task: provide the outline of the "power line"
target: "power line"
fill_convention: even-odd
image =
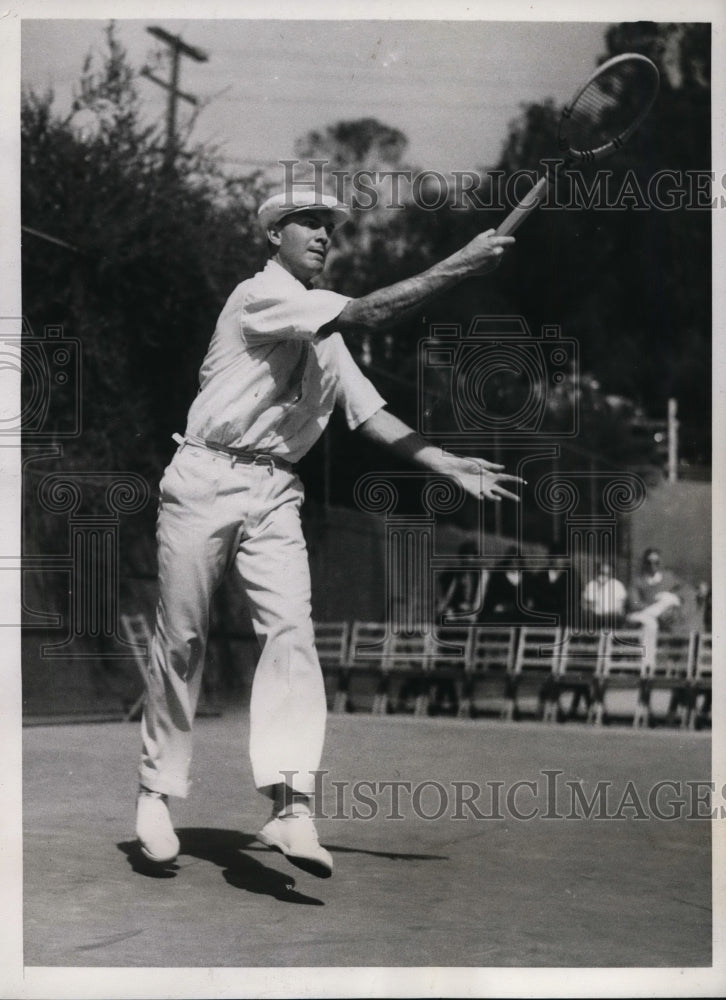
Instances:
[[[300,96],[274,95],[268,90],[262,90],[257,93],[249,91],[236,93],[225,99],[229,102],[259,102],[263,104],[301,105],[319,108],[337,105],[345,107],[390,108],[391,95],[382,93],[374,96],[356,97],[346,94],[342,98],[331,94],[323,97],[319,94],[312,93]],[[507,101],[503,103],[489,102],[480,98],[458,101],[450,101],[444,102],[425,97],[416,99],[402,99],[396,102],[397,109],[422,107],[434,112],[438,110],[468,110],[518,112],[520,101]]]
[[[63,248],[79,254],[85,252],[63,240],[25,225],[21,225],[21,230],[35,237]]]

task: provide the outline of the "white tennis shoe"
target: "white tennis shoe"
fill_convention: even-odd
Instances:
[[[180,851],[180,842],[174,831],[169,812],[166,795],[148,790],[142,787],[139,792],[137,803],[136,826],[136,834],[139,840],[142,853],[148,860],[160,864],[173,862]]]
[[[332,876],[333,862],[330,853],[320,845],[315,827],[308,806],[295,804],[270,820],[257,835],[257,839],[267,847],[279,851],[295,866],[317,877],[326,878]]]

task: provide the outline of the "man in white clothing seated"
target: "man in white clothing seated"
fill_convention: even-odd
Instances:
[[[606,560],[602,560],[597,564],[595,577],[586,584],[583,595],[584,620],[589,630],[611,630],[623,625],[627,598],[627,591],[624,585],[614,577],[611,564]]]

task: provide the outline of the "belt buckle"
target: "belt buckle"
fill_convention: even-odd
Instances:
[[[253,464],[258,465],[267,465],[269,474],[272,475],[275,467],[274,459],[270,455],[256,454],[254,457]]]

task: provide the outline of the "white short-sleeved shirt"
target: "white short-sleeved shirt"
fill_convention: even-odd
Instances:
[[[625,608],[627,593],[626,589],[620,581],[612,577],[603,581],[595,579],[588,583],[584,592],[584,597],[592,606],[595,613],[601,615],[622,614]]]
[[[322,433],[336,403],[343,409],[349,428],[354,429],[385,405],[385,401],[355,363],[338,332],[318,338],[318,331],[338,316],[350,298],[331,291],[307,288],[276,262],[269,260],[264,270],[237,286],[228,300],[220,316],[200,373],[200,390],[189,411],[186,435],[228,447],[273,454],[294,463],[304,456]]]

